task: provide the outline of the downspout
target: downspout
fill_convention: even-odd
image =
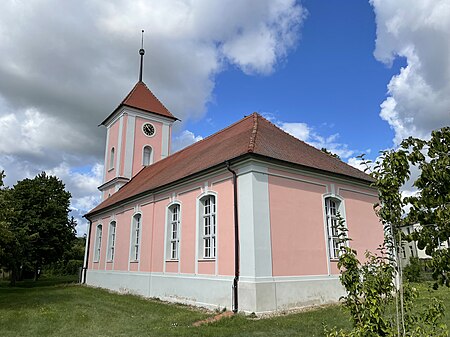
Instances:
[[[233,177],[234,206],[234,236],[235,240],[234,244],[235,250],[234,249],[235,265],[235,274],[232,287],[233,293],[233,299],[232,304],[233,306],[232,311],[237,314],[238,310],[238,285],[240,270],[239,245],[239,236],[238,213],[238,206],[237,201],[238,203],[237,192],[237,176],[235,171],[231,169],[229,161],[226,161],[227,169],[232,173]]]
[[[88,220],[89,224],[89,229],[88,234],[86,239],[85,256],[82,274],[83,276],[82,280],[82,284],[85,284],[86,282],[86,278],[88,265],[89,257],[90,240],[91,234],[92,224],[91,220],[90,220],[86,218]]]

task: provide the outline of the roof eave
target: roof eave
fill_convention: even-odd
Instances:
[[[127,107],[143,111],[157,115],[165,118],[170,119],[174,121],[181,121],[180,119],[174,116],[169,116],[156,112],[145,109],[134,107],[134,106],[122,103],[109,115],[97,126],[106,126],[108,121],[123,107]]]

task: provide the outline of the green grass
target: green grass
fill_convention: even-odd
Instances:
[[[68,283],[75,279],[42,279],[36,283],[30,282],[19,283],[18,287],[10,288],[4,282],[0,283],[0,337],[17,336],[23,337],[30,336],[151,336],[297,336],[323,336],[323,322],[329,326],[350,327],[348,316],[342,312],[339,306],[334,306],[271,318],[254,320],[238,315],[210,324],[192,328],[192,323],[208,317],[213,314],[181,305],[167,304],[154,300],[148,300],[129,295],[120,295],[106,291]],[[450,303],[450,290],[441,289],[433,293],[446,302]],[[423,296],[423,305],[427,302],[429,295],[424,285],[418,285]],[[446,324],[450,326],[449,315]]]

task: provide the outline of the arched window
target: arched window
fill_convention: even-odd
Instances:
[[[108,261],[113,261],[114,259],[115,250],[116,234],[116,221],[112,221],[109,226],[109,231],[108,250]]]
[[[116,148],[112,147],[110,152],[110,156],[109,169],[110,170],[114,168],[115,153],[115,149]]]
[[[96,236],[95,245],[94,258],[94,262],[98,262],[100,259],[101,246],[102,236],[102,226],[100,223],[96,228]]]
[[[203,258],[216,258],[216,197],[213,195],[208,195],[200,199],[200,208],[201,216],[199,217],[201,222],[202,247],[203,254]]]
[[[142,155],[143,166],[147,166],[151,164],[152,162],[152,149],[150,146],[146,145],[143,149],[143,157]]]
[[[181,218],[180,205],[178,204],[174,204],[168,207],[168,212],[167,243],[168,243],[167,256],[169,256],[171,260],[179,260],[179,246]]]
[[[341,211],[341,200],[331,197],[327,197],[325,200],[325,212],[327,228],[327,232],[329,252],[331,259],[337,259],[339,256],[339,241],[338,220],[338,212],[345,221],[344,216]]]
[[[141,214],[138,214],[134,215],[132,220],[131,237],[131,253],[130,260],[133,261],[138,261],[139,259],[140,250],[141,228]]]

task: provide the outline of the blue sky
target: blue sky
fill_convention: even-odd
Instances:
[[[397,74],[406,61],[399,57],[390,67],[376,60],[373,54],[375,48],[376,28],[374,11],[368,2],[355,0],[343,1],[316,1],[303,1],[308,13],[303,26],[300,39],[295,49],[276,66],[275,72],[269,75],[247,75],[236,66],[228,65],[225,71],[218,75],[213,93],[213,101],[208,104],[206,117],[199,121],[189,121],[185,127],[196,134],[205,136],[222,128],[254,111],[273,114],[275,118],[288,122],[304,122],[325,137],[339,132],[339,141],[362,153],[369,149],[373,151],[371,157],[381,150],[391,147],[394,133],[387,123],[379,117],[380,105],[387,97],[387,84],[393,75]]]
[[[181,120],[174,128],[173,145],[176,150],[213,133],[255,111],[259,112],[286,131],[318,148],[325,147],[341,156],[342,160],[354,166],[358,165],[357,155],[365,153],[374,160],[380,150],[397,147],[401,139],[410,136],[426,138],[432,130],[450,124],[450,2],[446,0],[409,1],[369,0],[234,0],[226,1],[195,0],[83,1],[31,0],[27,1],[5,0],[0,3],[0,169],[5,170],[7,185],[43,171],[61,178],[72,195],[73,214],[78,220],[80,234],[86,230],[86,222],[80,217],[99,202],[97,187],[102,183],[105,130],[97,126],[120,102],[137,82],[141,28],[145,30],[145,54],[144,80],[160,100]]]

